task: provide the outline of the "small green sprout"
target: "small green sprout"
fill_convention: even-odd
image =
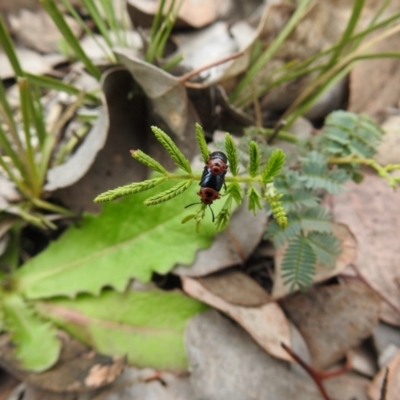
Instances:
[[[232,212],[234,204],[239,206],[245,197],[249,198],[248,207],[255,215],[262,206],[263,201],[268,202],[278,225],[284,228],[287,224],[287,218],[278,193],[274,185],[274,178],[279,175],[285,160],[285,154],[279,149],[273,151],[265,166],[261,165],[260,151],[257,144],[253,140],[249,146],[249,158],[248,175],[240,174],[238,153],[236,145],[231,135],[227,133],[225,137],[225,146],[226,154],[218,151],[211,153],[207,146],[201,126],[196,123],[196,137],[205,166],[202,175],[194,173],[187,159],[168,135],[159,128],[152,126],[152,131],[174,161],[176,165],[184,173],[170,173],[157,161],[140,150],[131,150],[132,157],[157,173],[162,175],[141,182],[137,182],[104,192],[95,198],[96,203],[114,200],[120,197],[141,192],[151,189],[167,180],[177,180],[177,184],[171,188],[147,199],[144,204],[148,206],[156,205],[170,200],[179,195],[189,188],[193,182],[198,182],[200,186],[198,203],[188,205],[200,204],[198,210],[183,219],[182,224],[192,220],[196,221],[196,231],[200,230],[201,222],[205,217],[207,206],[211,209],[212,219],[218,229],[223,229],[228,225]],[[216,217],[211,207],[212,203],[222,197],[224,204]],[[225,191],[220,193],[223,187]]]

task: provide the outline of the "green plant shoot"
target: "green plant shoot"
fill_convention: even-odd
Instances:
[[[226,155],[221,152],[211,153],[207,146],[201,126],[196,123],[196,137],[202,158],[206,165],[202,175],[193,172],[187,159],[168,135],[157,127],[152,127],[152,131],[174,161],[176,165],[184,173],[170,173],[157,161],[140,150],[132,150],[131,153],[133,158],[153,170],[158,176],[141,182],[137,182],[104,192],[95,198],[96,203],[114,200],[120,197],[149,190],[168,180],[174,180],[179,181],[176,185],[145,200],[144,204],[149,206],[156,205],[170,200],[184,192],[195,182],[199,182],[201,188],[197,194],[200,196],[199,207],[194,213],[188,215],[183,219],[182,224],[194,219],[196,226],[196,230],[200,231],[201,221],[205,218],[207,207],[211,209],[212,217],[215,222],[217,229],[224,229],[229,222],[234,205],[240,205],[245,197],[249,198],[248,207],[255,215],[262,206],[262,202],[269,203],[273,214],[279,227],[285,228],[287,221],[286,213],[280,200],[281,196],[274,185],[274,178],[278,176],[284,164],[285,158],[284,152],[279,149],[273,151],[265,166],[261,165],[260,151],[256,142],[251,142],[249,149],[250,156],[249,174],[240,174],[238,152],[237,147],[231,135],[227,133],[225,137],[225,145]],[[216,200],[223,201],[222,207],[215,217],[211,205]],[[226,170],[219,172],[220,164],[228,164],[228,173],[225,177]],[[226,158],[226,162],[217,158],[219,157]],[[215,168],[214,161],[215,157],[217,163]]]

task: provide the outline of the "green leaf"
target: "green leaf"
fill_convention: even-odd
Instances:
[[[262,173],[262,182],[267,183],[271,182],[274,177],[279,174],[284,164],[286,156],[284,152],[280,149],[275,149],[271,154],[265,167]]]
[[[207,146],[204,136],[202,127],[201,127],[197,122],[195,126],[196,130],[196,137],[204,163],[207,164],[209,159],[210,152]]]
[[[171,187],[174,182],[166,182],[155,189],[123,198],[120,202],[105,203],[102,214],[98,216],[86,214],[79,226],[73,226],[61,237],[50,245],[46,250],[30,260],[15,273],[19,290],[27,298],[41,298],[60,295],[74,296],[80,292],[98,294],[103,286],[110,286],[119,291],[124,290],[131,278],[135,278],[148,283],[154,271],[164,275],[177,264],[191,265],[198,250],[210,246],[216,230],[210,218],[204,218],[201,232],[197,234],[191,224],[182,225],[181,221],[187,214],[185,206],[198,200],[197,189],[194,185],[172,201],[153,207],[146,207],[143,203],[148,197]],[[217,201],[215,208],[221,207]]]
[[[294,211],[299,210],[305,207],[313,207],[317,206],[318,202],[318,198],[314,192],[309,189],[296,189],[289,193],[284,194],[281,199],[283,207],[288,211]],[[277,190],[281,193],[285,193],[280,189]]]
[[[282,277],[285,285],[289,284],[291,292],[297,288],[303,289],[312,284],[312,278],[315,272],[315,268],[316,256],[308,240],[300,234],[290,241],[283,258],[281,268]]]
[[[102,292],[98,298],[87,295],[79,295],[74,301],[62,298],[39,303],[38,308],[58,325],[73,335],[102,353],[117,356],[127,355],[129,363],[141,368],[149,367],[159,369],[186,370],[188,365],[184,344],[184,333],[186,325],[189,319],[198,313],[207,310],[207,306],[178,292],[165,292],[157,290],[120,293],[109,290]]]
[[[226,198],[225,202],[220,211],[217,215],[215,219],[215,224],[218,230],[221,230],[227,227],[228,224],[232,213],[233,200],[234,198],[232,194],[228,194]]]
[[[332,232],[332,226],[331,222],[332,218],[330,212],[326,208],[319,206],[309,208],[305,210],[300,214],[298,214],[298,218],[300,221],[303,230],[309,231],[326,232]]]
[[[230,134],[226,133],[225,138],[225,146],[230,170],[233,176],[234,176],[238,175],[239,170],[238,169],[238,158],[237,149],[235,144]]]
[[[185,171],[190,174],[192,173],[190,163],[168,135],[159,128],[154,126],[151,127],[151,128],[158,141],[159,141],[168,152],[174,161],[177,166]]]
[[[302,228],[301,224],[299,220],[294,218],[292,214],[288,214],[288,223],[284,230],[281,226],[280,226],[276,220],[272,220],[268,223],[266,231],[266,238],[272,238],[274,242],[274,247],[280,247],[284,245],[293,238],[300,233]]]
[[[350,112],[342,111],[334,111],[327,118],[323,129],[318,138],[318,143],[320,150],[331,156],[340,156],[344,157],[352,155],[367,158],[371,158],[375,154],[384,132],[372,119],[365,115],[358,115]]]
[[[157,194],[145,200],[144,205],[149,206],[156,205],[167,201],[181,194],[189,188],[193,182],[193,180],[185,180],[180,182],[173,187],[163,192]]]
[[[258,146],[256,142],[252,141],[249,144],[249,152],[250,156],[249,167],[249,173],[251,177],[254,177],[258,175],[258,171],[260,166],[261,158],[260,151]]]
[[[318,262],[332,269],[335,266],[336,260],[341,251],[341,246],[340,242],[337,237],[332,234],[328,233],[323,233],[311,232],[306,236],[315,253]]]
[[[327,161],[323,155],[317,152],[313,151],[307,157],[302,160],[302,165],[303,175],[300,175],[300,180],[304,182],[305,186],[309,189],[322,189],[333,194],[337,194],[344,190],[343,183],[350,178],[349,177],[344,170],[335,169],[333,170],[328,170]]]
[[[157,161],[151,157],[140,150],[132,150],[131,153],[132,157],[141,163],[155,171],[160,173],[164,175],[168,174],[167,170]]]
[[[34,313],[19,295],[10,295],[2,297],[6,329],[10,332],[12,341],[17,345],[15,355],[21,362],[24,368],[37,372],[43,371],[51,367],[58,359],[61,347],[61,344],[56,337],[56,331],[49,322],[45,322]]]
[[[166,177],[159,177],[161,178],[156,178],[140,182],[136,182],[120,187],[116,188],[100,194],[94,200],[95,203],[100,203],[114,200],[121,197],[134,194],[141,192],[147,191],[163,183],[166,179]]]
[[[235,182],[233,182],[227,185],[226,195],[231,196],[233,198],[237,205],[240,205],[242,200],[242,189],[239,183]]]
[[[248,210],[252,211],[255,216],[257,212],[257,208],[262,210],[261,197],[261,196],[259,192],[255,189],[253,185],[252,185],[248,188],[247,193],[248,201]]]

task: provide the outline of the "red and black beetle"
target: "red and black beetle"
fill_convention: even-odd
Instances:
[[[210,154],[207,164],[204,168],[201,180],[199,184],[201,188],[197,193],[200,197],[201,203],[193,203],[185,207],[186,208],[196,204],[200,204],[202,203],[209,206],[212,213],[212,220],[214,223],[214,213],[210,206],[213,202],[221,197],[220,192],[223,185],[226,190],[225,177],[228,168],[227,161],[227,157],[222,151],[217,151]]]
[[[205,168],[209,168],[213,176],[221,175],[225,176],[226,173],[228,168],[227,161],[227,157],[224,152],[219,151],[215,151],[209,155],[208,161]]]

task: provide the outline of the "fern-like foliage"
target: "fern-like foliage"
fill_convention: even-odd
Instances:
[[[254,177],[258,175],[258,172],[260,167],[261,161],[261,157],[259,147],[256,142],[252,141],[249,144],[249,153],[250,157],[249,162],[249,168],[248,168],[250,176]]]
[[[160,128],[153,126],[152,130],[157,139],[164,147],[166,149],[177,166],[185,171],[190,174],[192,173],[190,163],[183,154],[170,137],[164,132]]]
[[[293,291],[296,287],[303,289],[311,284],[315,270],[316,256],[307,238],[301,235],[296,235],[289,243],[283,258],[281,267],[284,284],[290,285],[290,290]]]
[[[210,153],[209,149],[208,149],[206,141],[204,136],[202,127],[197,123],[196,124],[195,128],[196,130],[196,138],[202,157],[203,160],[205,164],[209,161],[208,160]]]
[[[312,151],[308,156],[302,159],[302,165],[301,165],[303,174],[299,178],[305,183],[305,187],[309,189],[322,189],[333,194],[339,194],[344,188],[343,183],[349,179],[347,173],[342,169],[329,169],[326,158],[322,154],[315,151]]]
[[[346,157],[352,155],[360,157],[370,158],[374,155],[384,133],[385,132],[366,115],[359,115],[343,111],[335,111],[328,116],[325,122],[324,128],[318,138],[318,146],[325,155],[332,156]]]
[[[196,181],[201,185],[201,189],[196,193],[201,199],[187,206],[196,204],[200,205],[195,213],[190,214],[183,219],[182,224],[194,219],[196,223],[196,230],[199,231],[201,223],[210,205],[212,218],[218,229],[222,229],[226,227],[230,219],[234,204],[240,205],[243,200],[244,193],[249,199],[249,209],[255,213],[262,208],[262,201],[269,203],[279,226],[285,227],[287,223],[286,212],[280,200],[281,196],[274,185],[274,178],[278,176],[284,164],[285,154],[280,150],[275,150],[269,159],[267,165],[263,167],[263,173],[259,173],[261,160],[259,146],[254,142],[250,144],[249,153],[250,164],[248,176],[239,176],[239,160],[237,147],[231,135],[227,133],[225,137],[225,148],[228,164],[226,168],[219,172],[211,169],[210,151],[207,146],[201,126],[196,123],[196,138],[205,166],[202,174],[195,175],[192,171],[189,162],[169,136],[159,128],[152,127],[155,136],[168,152],[179,168],[183,170],[188,174],[170,173],[157,161],[140,150],[131,150],[132,157],[141,163],[150,168],[161,176],[110,190],[97,196],[94,201],[98,203],[113,200],[119,197],[148,190],[167,180],[178,180],[176,185],[147,199],[144,203],[148,206],[153,206],[170,200],[184,192]],[[214,213],[211,207],[214,201],[225,201],[214,221]],[[223,187],[225,192],[220,192]]]
[[[180,182],[169,190],[159,193],[156,195],[145,200],[144,204],[148,206],[152,205],[156,205],[167,201],[181,194],[190,187],[193,182],[192,180],[185,180]]]
[[[335,264],[337,256],[341,253],[341,247],[340,242],[337,237],[327,232],[320,232],[314,231],[307,234],[307,238],[316,256],[318,262],[328,267],[333,268]]]
[[[227,134],[226,136],[225,134],[225,145],[228,161],[230,165],[230,170],[233,176],[234,176],[238,175],[239,171],[238,164],[238,158],[237,149],[235,144],[231,136],[232,135]]]
[[[282,168],[285,161],[285,155],[281,149],[275,149],[272,153],[268,160],[268,161],[262,173],[262,179],[264,183],[268,183],[272,181],[275,176],[279,174]]]
[[[322,197],[325,193],[338,194],[345,189],[345,182],[352,179],[358,183],[362,178],[360,166],[367,165],[375,169],[379,175],[385,178],[392,187],[400,185],[400,178],[392,172],[400,169],[400,165],[381,166],[371,157],[375,154],[384,132],[379,126],[366,116],[343,111],[335,111],[326,118],[325,125],[318,135],[308,140],[300,140],[287,131],[277,136],[297,145],[294,151],[298,156],[291,159],[290,168],[286,167],[281,170],[279,176],[274,176],[274,186],[278,193],[281,206],[287,213],[287,227],[283,230],[276,217],[268,223],[265,237],[271,239],[276,247],[284,246],[283,263],[279,272],[284,278],[284,282],[293,290],[311,284],[316,264],[333,267],[341,250],[340,240],[334,236],[332,226],[332,215],[320,205]],[[271,148],[260,144],[271,132],[267,129],[247,129],[243,143],[249,145],[250,140],[257,142],[260,147],[261,163],[265,157],[268,161],[262,172],[265,183],[273,173],[275,162]],[[250,188],[248,197],[253,198],[251,206],[256,207],[256,199]],[[274,209],[270,206],[270,213],[274,214]]]

